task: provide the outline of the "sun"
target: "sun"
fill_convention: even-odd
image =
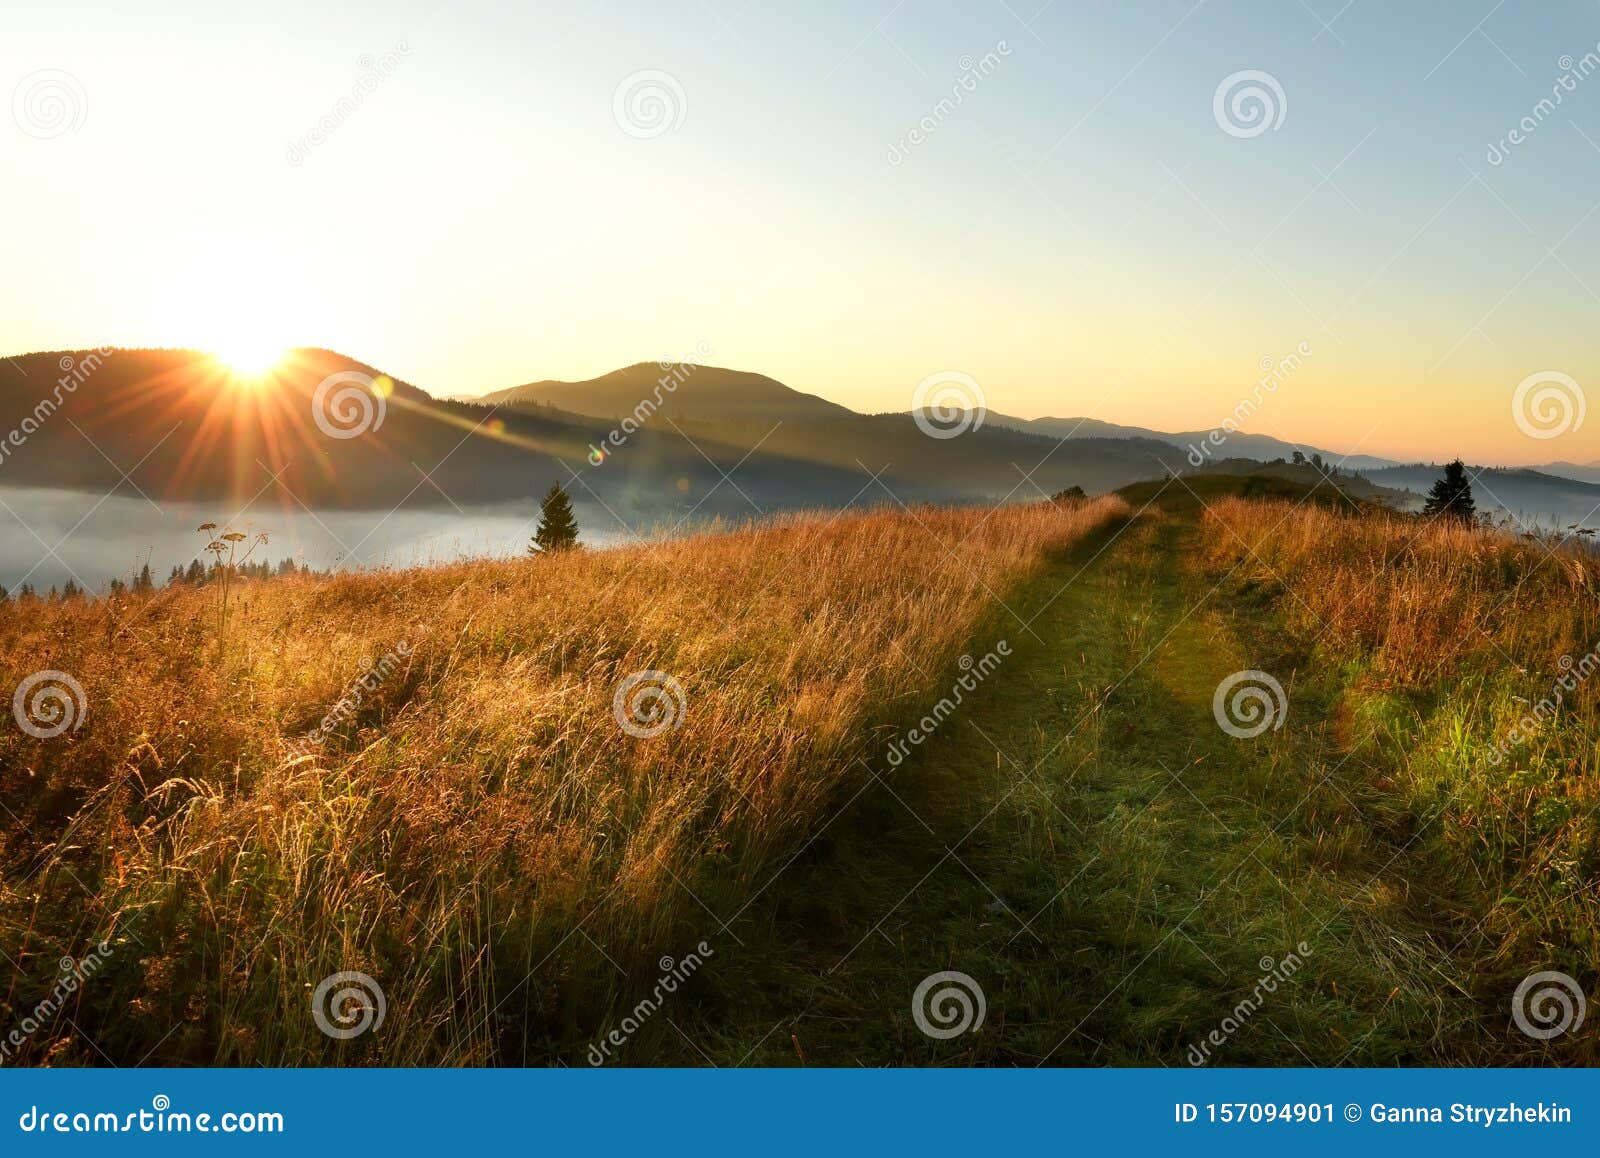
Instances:
[[[227,342],[212,351],[212,356],[238,378],[258,380],[280,365],[287,355],[286,347],[269,343],[245,340]]]

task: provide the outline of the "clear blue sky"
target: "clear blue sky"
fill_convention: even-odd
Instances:
[[[917,381],[945,369],[971,374],[997,412],[1092,416],[1171,429],[1215,426],[1251,388],[1262,360],[1312,350],[1248,428],[1362,453],[1518,462],[1600,459],[1600,414],[1557,439],[1529,439],[1512,420],[1512,392],[1526,376],[1554,369],[1592,390],[1600,381],[1593,336],[1600,299],[1600,72],[1582,79],[1498,165],[1485,157],[1600,40],[1600,3],[1178,2],[687,2],[338,4],[290,1],[250,11],[209,3],[12,6],[0,50],[0,86],[13,91],[13,121],[0,121],[6,212],[0,353],[102,344],[329,344],[439,393],[477,392],[539,377],[576,377],[709,346],[713,362],[758,370],[861,409],[905,409]],[[1213,115],[1222,79],[1246,68],[1269,72],[1284,92],[1283,123],[1252,138],[1228,134]],[[618,85],[643,69],[670,75],[673,128],[647,139],[626,132],[614,113]],[[396,66],[295,165],[285,156],[378,58],[404,44]],[[24,82],[47,69],[68,74],[73,128],[18,107]],[[992,53],[998,64],[942,115],[966,63]],[[894,164],[889,156],[925,116],[935,125]]]

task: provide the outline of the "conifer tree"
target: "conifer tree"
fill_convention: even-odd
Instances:
[[[1425,518],[1452,518],[1469,524],[1475,520],[1476,509],[1469,480],[1462,460],[1458,458],[1446,465],[1443,476],[1434,483],[1422,512]]]
[[[540,521],[528,549],[530,555],[545,554],[575,549],[579,546],[578,539],[578,527],[567,495],[559,483],[554,483],[541,502]]]

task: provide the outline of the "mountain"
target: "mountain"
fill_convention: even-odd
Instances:
[[[679,421],[686,419],[720,420],[817,421],[857,418],[854,411],[816,396],[799,392],[765,375],[687,362],[674,364],[637,363],[587,381],[540,381],[493,392],[475,400],[488,405],[533,404],[549,406],[577,414],[616,419],[637,413],[643,403],[648,407],[644,413],[657,413]]]
[[[412,462],[433,465],[474,425],[470,408],[437,403],[423,390],[360,361],[323,349],[292,350],[279,368],[259,379],[238,375],[206,353],[170,349],[106,349],[32,354],[0,361],[0,432],[21,430],[21,441],[0,460],[0,483],[103,492],[111,490],[177,499],[227,500],[247,497],[265,486],[289,501],[344,507],[391,505],[422,479]],[[521,433],[557,446],[581,447],[580,435],[548,423]],[[515,450],[484,445],[478,462],[487,476],[513,464]],[[369,431],[341,438],[365,413]]]
[[[0,488],[27,487],[237,506],[265,498],[292,509],[388,510],[531,502],[555,480],[567,485],[575,501],[607,525],[676,522],[685,515],[743,517],[783,509],[901,502],[1035,500],[1076,484],[1093,494],[1191,469],[1185,444],[1199,437],[1059,419],[1027,421],[999,416],[953,437],[931,437],[907,413],[862,415],[757,374],[690,364],[674,369],[643,362],[582,383],[532,383],[474,401],[448,401],[371,365],[327,349],[295,349],[273,372],[244,378],[201,351],[130,349],[36,353],[0,360]],[[1600,485],[1529,470],[1487,471],[1478,487],[1481,506],[1503,506],[1529,520],[1576,522],[1600,507]],[[1352,494],[1408,506],[1440,470],[1423,464],[1366,468],[1361,482],[1346,463],[1338,478]],[[1292,464],[1253,459],[1287,444],[1234,434],[1205,469],[1296,472]]]
[[[208,354],[194,350],[111,349],[37,353],[0,360],[0,484],[235,504],[265,495],[290,506],[360,510],[524,500],[579,473],[574,496],[604,503],[622,517],[647,521],[704,498],[703,514],[751,513],[744,497],[719,483],[749,448],[723,445],[710,434],[697,448],[669,427],[639,431],[600,471],[587,461],[591,446],[604,440],[612,423],[547,407],[502,406],[443,401],[375,367],[326,349],[294,349],[278,368],[258,379],[238,376]],[[846,470],[758,454],[740,468],[738,485],[758,503],[786,504],[804,494],[815,504],[845,503],[860,489],[859,468]]]
[[[1572,480],[1589,483],[1600,483],[1600,461],[1586,464],[1577,464],[1561,461],[1551,463],[1536,465],[1532,469],[1546,475],[1551,475]]]
[[[554,480],[568,484],[575,500],[598,505],[632,524],[699,515],[747,516],[782,508],[892,502],[1035,499],[1076,484],[1097,492],[1182,468],[1182,453],[1164,442],[1138,439],[1074,439],[1068,443],[1001,427],[977,429],[953,439],[930,438],[906,415],[863,415],[788,388],[764,376],[708,367],[684,367],[673,389],[662,388],[660,367],[643,363],[593,381],[604,386],[576,394],[559,384],[531,403],[521,388],[474,402],[446,401],[366,363],[325,349],[298,349],[260,379],[241,377],[202,351],[131,349],[37,353],[0,360],[0,484],[235,505],[266,497],[286,507],[365,510],[530,501]],[[558,409],[551,400],[638,417],[638,423]],[[654,414],[639,405],[660,395],[664,402]]]
[[[1309,458],[1315,454],[1344,468],[1360,470],[1398,465],[1391,460],[1355,454],[1345,457],[1336,452],[1308,445],[1297,445],[1266,435],[1242,433],[1227,434],[1222,445],[1206,455],[1206,441],[1212,432],[1208,430],[1169,433],[1138,427],[1120,425],[1089,418],[1063,418],[1047,417],[1029,420],[990,412],[985,419],[986,424],[1004,426],[1057,438],[1097,437],[1102,438],[1136,438],[1163,441],[1189,452],[1191,448],[1212,461],[1221,455],[1265,461],[1281,458],[1290,459],[1297,450]]]

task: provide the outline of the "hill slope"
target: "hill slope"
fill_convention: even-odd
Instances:
[[[550,380],[530,383],[490,393],[476,401],[488,404],[536,404],[601,418],[618,418],[635,413],[643,400],[650,400],[650,411],[675,419],[791,421],[835,420],[856,417],[855,412],[814,395],[802,393],[764,375],[690,363],[671,365],[637,363],[589,380],[573,382]]]
[[[793,507],[901,501],[1036,498],[1075,484],[1097,492],[1182,467],[1182,453],[1163,442],[1133,439],[1075,439],[1064,445],[1039,435],[988,426],[953,439],[929,438],[905,415],[861,415],[754,374],[691,366],[672,390],[662,389],[660,368],[646,363],[604,377],[602,394],[554,388],[542,396],[589,408],[586,415],[524,400],[494,403],[439,400],[403,380],[390,379],[380,414],[369,398],[349,398],[338,415],[317,390],[330,375],[383,379],[379,368],[328,350],[300,349],[260,382],[241,381],[204,353],[186,350],[130,350],[39,353],[0,361],[0,431],[27,426],[26,436],[0,459],[0,484],[239,503],[264,494],[288,505],[365,509],[528,500],[557,479],[624,520],[652,522],[684,514],[743,515]],[[613,414],[632,415],[659,394],[664,403],[628,434]],[[71,389],[57,390],[63,366],[71,366]],[[603,444],[612,453],[598,463],[591,452]],[[360,402],[372,412],[363,425]]]
[[[153,594],[0,604],[0,669],[58,677],[57,715],[0,731],[0,949],[13,967],[0,1018],[18,1024],[60,983],[60,957],[108,946],[65,1017],[43,1018],[5,1060],[27,1064],[914,1064],[1593,1064],[1592,1032],[1535,1040],[1506,1011],[1523,977],[1593,960],[1599,831],[1593,773],[1600,721],[1590,687],[1535,722],[1532,712],[1600,632],[1591,556],[1482,530],[1305,503],[1222,500],[1199,512],[1131,511],[1119,501],[787,518],[738,532],[565,557],[246,583],[222,632],[216,586],[179,585]],[[388,996],[384,1023],[344,1041],[318,1030],[307,993],[336,969],[357,969]]]
[[[235,503],[266,495],[292,506],[368,509],[523,500],[579,472],[585,483],[576,489],[625,517],[651,520],[700,501],[704,514],[754,513],[736,490],[722,486],[722,474],[745,456],[748,445],[722,445],[712,433],[696,448],[669,427],[639,432],[601,471],[588,464],[589,449],[613,428],[610,422],[545,407],[499,406],[444,401],[356,359],[323,349],[298,349],[261,381],[240,379],[204,352],[165,349],[49,352],[0,360],[0,431],[19,431],[15,446],[0,436],[0,484]],[[859,489],[858,471],[757,454],[739,469],[739,487],[761,506],[846,503]],[[386,394],[380,407],[372,392],[346,382],[319,398],[318,387],[332,376],[379,382]],[[907,479],[907,494],[922,493]]]
[[[0,729],[0,952],[27,969],[0,992],[0,1017],[16,1025],[58,978],[60,956],[106,941],[114,950],[66,1019],[45,1026],[21,1054],[26,1061],[194,1064],[525,1064],[532,1059],[572,1060],[637,999],[635,982],[711,938],[706,964],[737,959],[738,945],[706,920],[705,903],[735,923],[756,885],[792,861],[839,802],[864,785],[863,760],[881,750],[885,727],[913,714],[990,621],[993,594],[1012,590],[1046,559],[1125,512],[1119,502],[788,518],[741,532],[560,557],[246,584],[221,641],[216,586],[180,586],[122,600],[0,603],[0,671],[69,673],[90,706],[75,729]],[[390,996],[383,1031],[340,1042],[318,1030],[306,1005],[311,986],[342,964],[368,971]]]

